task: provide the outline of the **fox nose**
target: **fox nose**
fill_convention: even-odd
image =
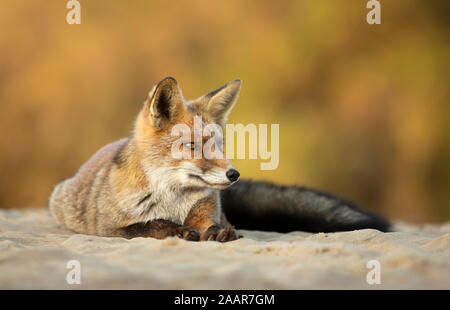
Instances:
[[[235,169],[231,169],[226,172],[226,174],[227,178],[232,182],[237,181],[240,175],[240,173]]]

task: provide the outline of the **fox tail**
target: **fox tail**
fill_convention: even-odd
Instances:
[[[242,180],[221,192],[222,209],[229,221],[239,229],[262,230],[268,231],[287,232],[293,231],[324,232],[346,231],[369,228],[376,229],[384,232],[391,231],[392,227],[388,220],[374,213],[360,209],[355,203],[311,188],[295,186],[280,186],[267,182],[255,182],[248,180]]]

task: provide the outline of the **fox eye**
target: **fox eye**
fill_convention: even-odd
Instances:
[[[188,143],[184,143],[185,148],[189,150],[195,150],[195,143],[193,142],[186,142]]]

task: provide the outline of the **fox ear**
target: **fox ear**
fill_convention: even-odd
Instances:
[[[241,87],[241,79],[236,79],[219,88],[205,95],[204,94],[205,105],[204,109],[208,115],[212,117],[216,123],[220,124],[222,127],[225,126],[228,116],[235,104],[237,100]]]
[[[181,91],[176,80],[171,77],[166,77],[157,84],[150,93],[145,108],[148,109],[148,115],[154,127],[158,129],[163,129],[168,124],[175,120],[178,115],[184,110],[184,103]]]

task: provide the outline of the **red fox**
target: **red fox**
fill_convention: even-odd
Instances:
[[[193,129],[194,117],[199,116],[204,124],[217,124],[223,128],[230,112],[237,100],[241,87],[241,81],[237,79],[194,100],[185,100],[175,78],[167,77],[158,83],[150,92],[135,122],[134,130],[131,136],[107,145],[101,149],[81,167],[74,177],[64,180],[55,187],[49,199],[49,210],[61,226],[79,233],[104,236],[164,238],[174,236],[193,241],[205,241],[212,240],[224,242],[239,238],[231,222],[241,229],[255,229],[285,232],[295,230],[319,232],[373,228],[385,231],[390,229],[390,223],[380,216],[360,209],[353,203],[310,188],[293,186],[279,186],[266,182],[238,181],[240,174],[226,158],[202,158],[176,159],[171,156],[171,148],[177,137],[170,134],[175,124],[184,124]],[[188,152],[194,152],[199,142],[189,138],[182,144]]]

